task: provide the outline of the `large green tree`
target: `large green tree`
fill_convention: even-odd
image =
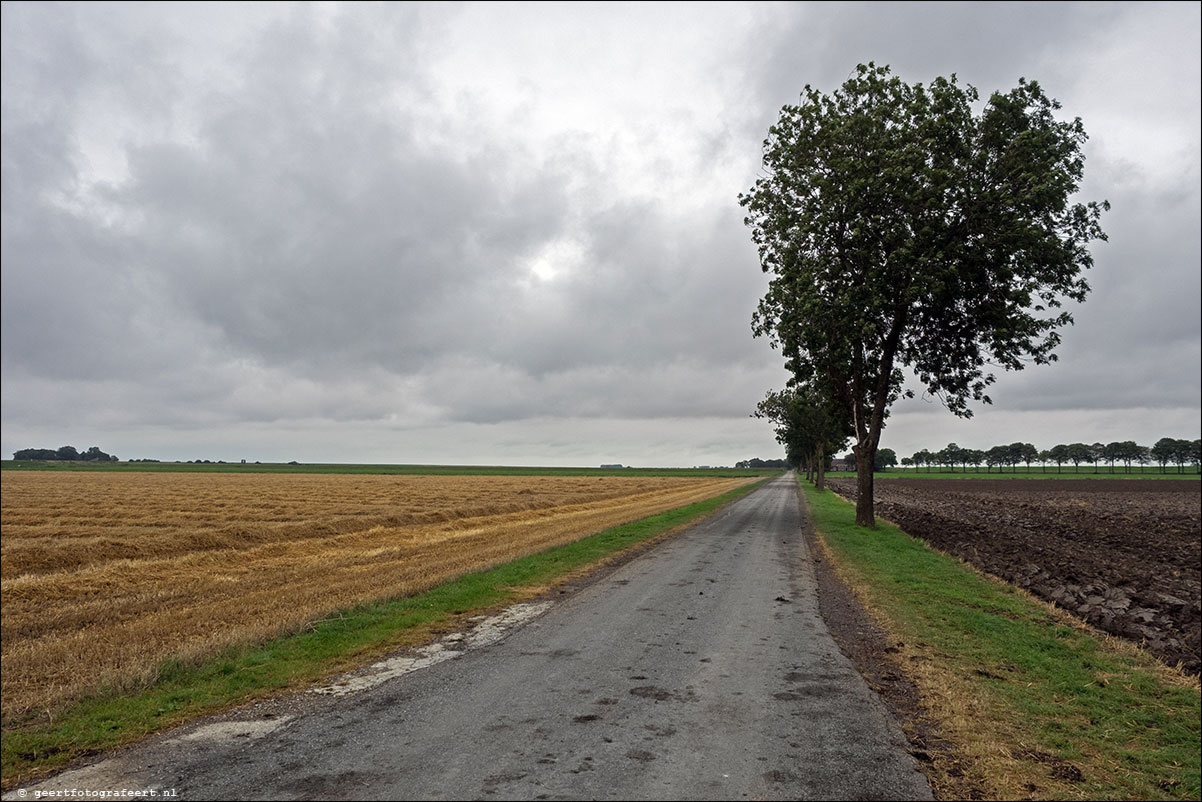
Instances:
[[[896,454],[892,449],[886,448],[879,448],[876,453],[874,465],[874,472],[881,472],[886,471],[891,467],[896,466],[898,462]]]
[[[1062,464],[1070,460],[1070,450],[1068,445],[1062,444],[1058,444],[1049,450],[1048,455],[1050,460],[1056,463],[1058,468],[1057,473],[1061,473]]]
[[[1067,459],[1073,463],[1075,472],[1079,472],[1079,465],[1083,462],[1091,464],[1094,462],[1094,453],[1092,447],[1083,443],[1072,443],[1067,446]]]
[[[970,416],[969,401],[990,402],[985,390],[995,379],[986,364],[1010,370],[1053,360],[1058,329],[1072,320],[1060,307],[1065,300],[1083,301],[1089,288],[1081,273],[1093,263],[1086,244],[1105,237],[1098,222],[1106,203],[1071,203],[1083,176],[1085,132],[1080,120],[1058,121],[1056,104],[1036,83],[1023,80],[1009,93],[994,93],[977,113],[978,92],[953,78],[912,85],[870,63],[830,95],[806,86],[799,104],[785,106],[764,144],[763,174],[740,200],[770,284],[753,318],[753,332],[780,347],[797,380],[820,383],[851,417],[858,476],[857,524],[874,527],[872,467],[890,405],[903,393],[903,368],[907,368],[956,415]]]

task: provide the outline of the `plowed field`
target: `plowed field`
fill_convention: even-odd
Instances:
[[[1170,664],[1181,664],[1190,674],[1199,674],[1202,612],[1202,501],[1198,482],[1163,480],[948,480],[892,479],[876,481],[876,513],[909,533],[1070,611],[1102,630],[1144,644],[1147,649]],[[827,483],[843,496],[855,498],[855,479],[834,479]]]
[[[709,498],[747,483],[749,479],[654,477],[441,477],[409,476],[157,474],[4,472],[2,502],[2,694],[4,719],[47,708],[103,687],[135,687],[151,678],[164,658],[196,659],[212,656],[225,647],[297,631],[335,610],[370,601],[411,595],[448,580],[635,520]]]

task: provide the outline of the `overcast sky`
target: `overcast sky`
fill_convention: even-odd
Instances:
[[[1110,200],[1086,304],[1076,307],[1056,364],[1000,376],[991,406],[965,422],[922,398],[896,405],[880,444],[904,455],[953,442],[982,448],[1023,439],[1044,448],[1060,443],[1200,436],[1200,7],[1199,3],[445,4],[173,4],[3,3],[2,450],[96,445],[123,458],[412,463],[688,466],[783,456],[768,423],[748,417],[759,399],[786,380],[779,354],[751,335],[750,317],[767,284],[736,198],[756,179],[766,130],[806,84],[831,92],[863,61],[889,65],[908,83],[954,73],[986,95],[1034,78],[1090,135],[1082,200]]]

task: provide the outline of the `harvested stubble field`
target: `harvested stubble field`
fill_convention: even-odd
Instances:
[[[153,679],[164,659],[197,660],[214,656],[223,649],[297,631],[335,611],[371,601],[409,596],[461,575],[491,567],[622,524],[722,494],[753,479],[653,477],[568,477],[152,474],[4,472],[2,502],[2,692],[4,721],[47,710],[102,689],[133,689]]]
[[[886,479],[875,481],[876,513],[938,548],[1071,611],[1103,631],[1137,642],[1171,665],[1179,664],[1196,676],[1202,663],[1202,494],[1194,481],[1081,479],[1033,480]],[[838,479],[827,482],[836,492],[854,499],[855,479]]]

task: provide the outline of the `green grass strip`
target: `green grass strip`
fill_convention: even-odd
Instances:
[[[471,574],[411,597],[364,605],[320,621],[305,631],[250,648],[233,650],[200,665],[165,663],[154,685],[133,694],[109,693],[81,701],[50,721],[26,722],[5,727],[2,744],[3,787],[9,788],[40,772],[63,765],[79,756],[114,747],[199,715],[321,680],[362,660],[384,653],[416,628],[449,623],[462,614],[485,610],[520,597],[517,589],[549,585],[614,554],[669,531],[698,521],[768,481],[762,480],[716,497],[597,533],[589,537],[477,573]]]
[[[830,549],[838,565],[867,594],[870,608],[883,618],[892,635],[908,647],[902,652],[936,664],[935,676],[944,675],[948,687],[957,686],[989,719],[974,721],[971,727],[1001,742],[1010,756],[1039,758],[1039,752],[1057,759],[1037,768],[1049,770],[1048,785],[1039,789],[992,789],[1002,797],[1016,794],[1035,798],[1199,799],[1202,781],[1200,780],[1200,718],[1202,717],[1198,684],[1173,676],[1151,657],[1080,626],[1065,626],[1065,619],[1012,586],[984,577],[961,562],[933,550],[891,525],[879,520],[877,530],[854,526],[854,506],[829,492],[820,494],[802,483],[816,528]],[[1082,777],[1065,776],[1065,763],[1080,769]],[[1059,765],[1059,778],[1047,767]]]

